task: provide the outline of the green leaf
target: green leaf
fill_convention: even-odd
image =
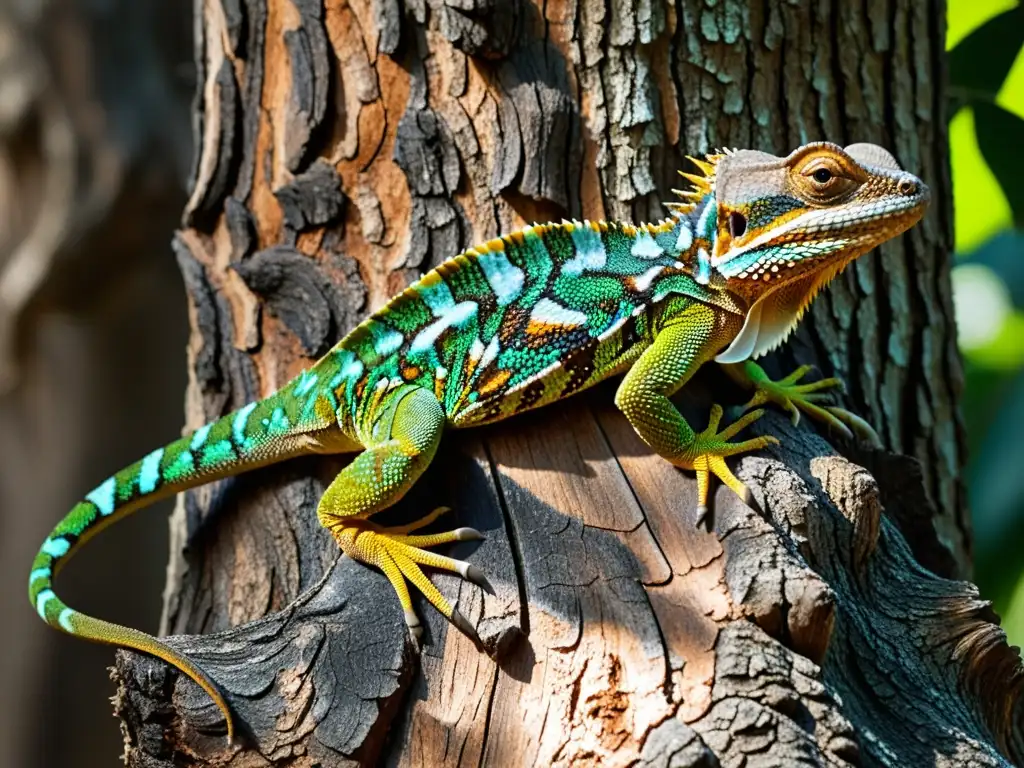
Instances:
[[[975,128],[979,148],[989,167],[999,183],[1013,212],[1014,224],[1019,228],[1024,228],[1024,153],[1021,149],[1024,145],[1024,120],[994,103],[976,102],[974,106]]]
[[[990,169],[978,146],[974,112],[969,108],[964,108],[954,115],[949,125],[949,136],[951,152],[956,244],[956,250],[961,253],[972,251],[994,235],[1012,226],[1013,214],[999,183]]]
[[[998,105],[1024,119],[1024,48],[1022,48],[999,93],[996,100]]]
[[[950,93],[959,104],[980,100],[994,101],[1024,42],[1024,4],[1004,12],[984,24],[961,41],[949,54],[950,80]]]
[[[948,0],[946,5],[947,9],[946,50],[950,51],[972,32],[998,14],[1018,5],[1018,0]]]

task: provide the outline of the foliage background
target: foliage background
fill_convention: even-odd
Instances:
[[[966,388],[963,408],[967,425],[970,455],[967,480],[975,530],[975,567],[977,584],[1002,617],[1012,643],[1024,646],[1024,443],[1019,432],[1024,424],[1024,5],[1014,0],[949,0],[947,46],[950,53],[950,133],[954,190],[957,263],[953,277],[960,345],[965,359]]]

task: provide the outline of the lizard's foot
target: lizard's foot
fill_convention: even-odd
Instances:
[[[844,388],[843,380],[833,377],[803,384],[798,383],[813,367],[806,364],[779,381],[773,381],[764,374],[752,378],[757,390],[751,400],[743,407],[747,410],[770,402],[789,412],[794,426],[799,423],[801,409],[813,418],[824,423],[849,439],[856,437],[880,447],[881,442],[875,430],[866,421],[844,408],[832,405],[818,405],[831,397],[827,391],[838,388],[841,392]]]
[[[448,510],[444,507],[439,507],[423,518],[406,526],[383,528],[363,519],[344,519],[332,529],[332,534],[345,553],[354,559],[380,568],[389,580],[398,596],[410,632],[417,644],[422,634],[422,626],[412,606],[408,583],[416,587],[428,601],[461,631],[479,644],[479,639],[473,627],[443,596],[421,570],[420,565],[456,573],[466,579],[486,588],[488,584],[482,572],[472,564],[433,553],[423,548],[459,541],[481,540],[485,537],[477,530],[465,527],[437,534],[409,535],[414,531],[427,526]]]
[[[728,442],[732,437],[762,416],[763,410],[750,411],[732,424],[719,432],[718,427],[723,414],[721,406],[714,404],[711,409],[707,430],[696,435],[686,457],[679,462],[682,467],[696,470],[698,489],[697,523],[698,527],[708,512],[708,499],[711,474],[730,487],[746,504],[751,505],[752,494],[745,484],[734,475],[725,462],[725,457],[761,449],[769,445],[780,443],[774,436],[763,436],[736,443]]]

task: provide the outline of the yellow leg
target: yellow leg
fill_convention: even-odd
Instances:
[[[434,395],[425,389],[409,387],[381,400],[378,414],[373,420],[367,447],[330,485],[319,504],[318,517],[346,554],[353,558],[381,569],[395,590],[411,633],[418,641],[422,628],[412,606],[408,583],[412,584],[447,618],[470,637],[477,640],[475,630],[444,598],[422,572],[420,564],[452,571],[478,583],[487,583],[478,569],[466,563],[437,555],[420,548],[450,542],[481,539],[482,535],[472,528],[461,528],[446,533],[412,536],[408,534],[431,523],[447,510],[439,507],[420,520],[406,526],[390,529],[368,522],[367,517],[392,505],[404,495],[429,464],[437,448],[445,422],[444,413]]]
[[[687,453],[698,455],[691,459],[687,456],[677,458],[673,461],[679,466],[692,469],[696,472],[698,488],[697,526],[702,523],[708,512],[708,501],[711,475],[715,476],[741,498],[747,505],[752,505],[752,496],[748,487],[734,475],[724,460],[725,457],[763,448],[771,444],[778,444],[778,440],[772,436],[764,436],[737,443],[727,442],[736,434],[763,416],[763,409],[749,412],[723,430],[717,431],[724,410],[715,403],[710,411],[708,429],[694,436],[694,444]]]
[[[723,458],[765,447],[778,442],[773,436],[763,436],[735,443],[729,442],[738,432],[761,417],[763,411],[751,411],[723,430],[718,430],[723,412],[719,405],[712,406],[707,430],[696,434],[668,397],[682,387],[703,362],[712,357],[738,328],[734,326],[724,326],[722,318],[708,307],[696,303],[685,308],[657,331],[654,341],[643,353],[625,376],[616,395],[616,403],[644,441],[662,456],[677,466],[696,471],[698,490],[697,523],[707,514],[711,475],[717,476],[749,504],[752,497],[748,489],[729,469]]]

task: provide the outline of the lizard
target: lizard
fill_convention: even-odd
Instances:
[[[478,568],[430,550],[440,544],[482,538],[478,531],[465,527],[441,533],[418,532],[447,510],[443,507],[404,527],[383,528],[368,518],[398,501],[430,464],[445,429],[484,425],[568,397],[614,375],[623,374],[614,402],[648,446],[677,467],[696,471],[699,521],[706,512],[712,476],[751,502],[750,490],[731,472],[724,459],[779,442],[769,434],[734,442],[733,437],[763,416],[762,404],[775,403],[797,419],[802,411],[844,433],[878,440],[869,424],[841,407],[821,404],[841,382],[835,378],[800,384],[808,367],[774,382],[754,360],[786,340],[816,294],[857,257],[910,228],[923,216],[930,197],[929,188],[878,145],[805,144],[783,158],[755,150],[722,150],[692,160],[699,172],[682,174],[691,184],[661,222],[640,224],[582,221],[536,224],[469,249],[427,273],[352,330],[316,363],[267,398],[252,402],[149,454],[103,481],[70,510],[46,538],[32,564],[28,587],[31,604],[46,623],[73,636],[150,653],[174,666],[205,690],[223,713],[230,741],[234,732],[231,709],[214,682],[190,659],[149,634],[94,618],[67,606],[52,589],[57,571],[89,538],[128,514],[178,492],[299,455],[353,453],[355,457],[328,486],[318,504],[317,517],[346,555],[380,569],[393,587],[414,642],[421,628],[410,597],[410,584],[459,629],[477,640],[472,627],[423,573],[422,566],[454,572],[473,582],[485,583]],[[723,409],[713,404],[706,429],[695,432],[670,399],[704,363],[715,360],[755,394],[737,421],[720,429]]]

